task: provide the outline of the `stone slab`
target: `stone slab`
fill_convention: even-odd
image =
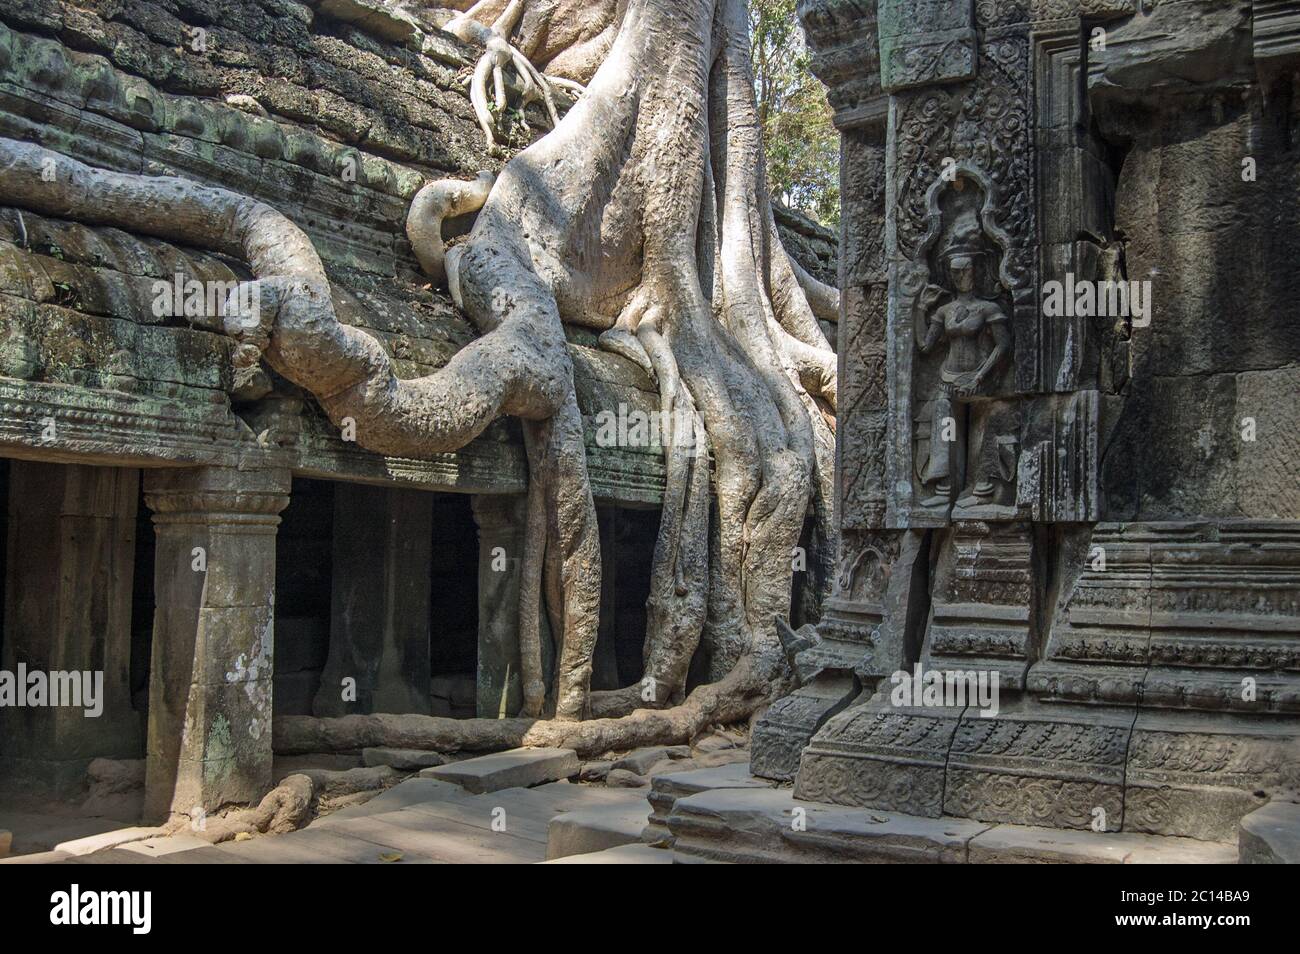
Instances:
[[[519,748],[432,768],[421,772],[422,777],[458,784],[467,791],[478,794],[516,787],[527,787],[568,778],[580,772],[580,762],[574,750],[553,748]]]
[[[167,832],[161,827],[132,827],[113,830],[63,842],[55,846],[55,850],[75,856],[86,855],[95,852],[118,847],[133,842],[164,836]]]
[[[1235,863],[1235,848],[1229,844],[1133,833],[1098,832],[1011,825],[999,825],[975,837],[970,843],[967,862],[980,864],[995,863],[1144,864],[1150,863],[1165,864],[1191,863],[1208,864]]]
[[[664,761],[685,759],[691,756],[691,750],[688,746],[681,745],[677,746],[651,746],[635,749],[613,763],[611,770],[623,769],[642,776],[647,775],[652,768]]]
[[[1238,856],[1239,864],[1300,864],[1300,804],[1277,801],[1273,801],[1242,818],[1239,829]]]
[[[408,779],[362,803],[351,805],[333,812],[316,822],[318,826],[347,818],[374,815],[428,802],[468,798],[468,793],[458,785],[434,779],[418,777]]]
[[[189,834],[178,834],[165,837],[152,838],[126,843],[120,846],[122,850],[135,852],[145,856],[155,858],[187,851],[211,847],[210,843]]]
[[[220,850],[260,863],[371,864],[398,863],[387,859],[392,858],[407,862],[432,859],[408,845],[394,847],[392,835],[381,837],[390,829],[375,825],[369,818],[351,819],[353,830],[322,829],[312,826],[297,832],[266,838],[257,838],[244,842],[222,844]]]
[[[772,789],[776,782],[751,775],[748,762],[738,762],[714,767],[661,774],[653,778],[648,799],[652,810],[642,839],[654,844],[666,843],[672,840],[666,821],[677,798],[715,789]]]
[[[599,851],[562,857],[549,860],[543,864],[673,864],[673,851],[657,848],[643,844],[625,844]]]
[[[918,817],[883,811],[855,809],[796,800],[789,789],[716,789],[677,799],[667,823],[678,859],[739,863],[838,863],[861,862],[917,863],[964,863],[969,842],[991,826],[964,819]]]
[[[547,854],[548,860],[570,856],[597,852],[623,845],[640,844],[649,813],[649,806],[643,799],[627,806],[616,803],[572,811],[555,816],[548,825]]]
[[[443,765],[446,761],[445,757],[437,752],[414,749],[407,749],[377,747],[363,749],[362,758],[364,766],[388,766],[403,771],[424,769]]]
[[[494,832],[409,809],[383,815],[352,819],[330,830],[329,834],[368,843],[377,850],[376,861],[380,854],[399,852],[405,861],[423,859],[443,863],[530,863],[545,860],[545,843],[507,832]]]

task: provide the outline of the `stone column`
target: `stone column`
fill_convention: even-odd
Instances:
[[[335,488],[332,598],[329,654],[313,709],[318,717],[377,712],[430,714],[431,710],[430,683],[430,572],[432,548],[432,500],[425,491],[351,484],[338,484]]]
[[[522,704],[519,637],[519,593],[521,560],[525,533],[526,497],[519,495],[477,495],[472,498],[473,513],[479,530],[479,632],[477,662],[477,716],[488,718],[516,716]]]
[[[240,470],[216,467],[146,472],[146,501],[153,512],[157,543],[155,561],[155,611],[150,692],[145,813],[148,820],[212,810],[224,804],[256,802],[272,783],[272,664],[276,531],[291,488],[290,472],[276,469]]]
[[[139,471],[131,468],[102,467],[12,460],[10,480],[4,651],[0,667],[18,677],[19,666],[47,681],[47,697],[38,706],[0,707],[0,747],[6,776],[51,787],[58,795],[74,793],[83,780],[85,767],[93,757],[139,758],[142,745],[142,718],[131,706],[130,667],[131,619]],[[80,704],[51,706],[55,672],[70,675],[59,683],[60,701]],[[82,698],[70,700],[61,697],[73,687]]]

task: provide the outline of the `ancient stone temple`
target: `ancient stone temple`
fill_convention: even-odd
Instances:
[[[256,802],[273,787],[273,716],[393,713],[500,719],[521,710],[518,600],[528,467],[517,421],[502,417],[464,449],[415,459],[367,452],[348,429],[331,426],[314,397],[260,365],[240,368],[213,301],[250,277],[246,261],[119,228],[110,220],[35,212],[0,192],[0,530],[4,578],[0,670],[102,674],[100,714],[8,699],[0,709],[0,792],[84,798],[88,766],[95,760],[145,761],[145,822]],[[379,340],[400,375],[413,378],[441,367],[477,335],[444,288],[431,288],[406,237],[407,207],[426,179],[491,173],[546,126],[541,106],[524,104],[509,141],[489,150],[462,80],[480,52],[430,22],[379,3],[114,4],[19,0],[0,8],[0,138],[44,146],[51,180],[64,175],[63,158],[123,173],[177,176],[262,200],[301,227],[320,256],[340,319]],[[591,688],[612,691],[641,679],[649,573],[664,479],[662,440],[602,442],[599,415],[644,419],[660,410],[653,379],[633,362],[597,347],[595,333],[571,326],[568,339],[600,527],[603,599]],[[835,236],[814,223],[782,211],[780,230],[808,271],[834,281]],[[472,213],[447,221],[448,242],[470,229]]]
[[[797,17],[841,143],[839,233],[780,205],[769,182],[746,0],[7,0],[0,10],[0,745],[0,856],[14,861],[351,862],[1300,862],[1300,3],[1292,0],[798,0]]]
[[[815,634],[797,647],[808,676],[801,688],[769,709],[754,737],[754,772],[794,782],[796,797],[816,802],[1025,825],[1235,840],[1239,820],[1273,797],[1295,797],[1300,765],[1300,348],[1295,263],[1300,255],[1300,162],[1296,135],[1300,10],[1295,4],[1222,0],[943,0],[805,0],[799,8],[842,133],[844,201],[837,490],[842,543],[835,593]],[[925,673],[957,674],[958,695],[924,691]],[[976,692],[975,679],[992,681],[994,703]]]

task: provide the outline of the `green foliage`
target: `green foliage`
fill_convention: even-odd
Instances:
[[[796,0],[750,0],[749,16],[756,99],[766,152],[768,182],[773,198],[827,225],[837,225],[839,217],[839,136],[833,126],[823,87],[809,69],[809,55],[795,11]]]

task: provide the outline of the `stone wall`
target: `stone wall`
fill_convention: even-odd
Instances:
[[[796,779],[796,794],[809,799],[1000,822],[1231,838],[1240,817],[1268,797],[1294,795],[1300,763],[1300,467],[1296,260],[1300,194],[1296,139],[1300,17],[1293,4],[1182,0],[1137,5],[1129,0],[979,0],[969,3],[887,0],[803,0],[799,7],[844,138],[839,516],[844,533],[837,590],[805,660],[814,676],[769,712],[754,741],[761,772]],[[993,704],[950,694],[910,698],[895,690],[920,670],[997,681]],[[1050,304],[1065,288],[1150,281],[1150,309],[1103,310],[1070,292],[1072,309]]]

